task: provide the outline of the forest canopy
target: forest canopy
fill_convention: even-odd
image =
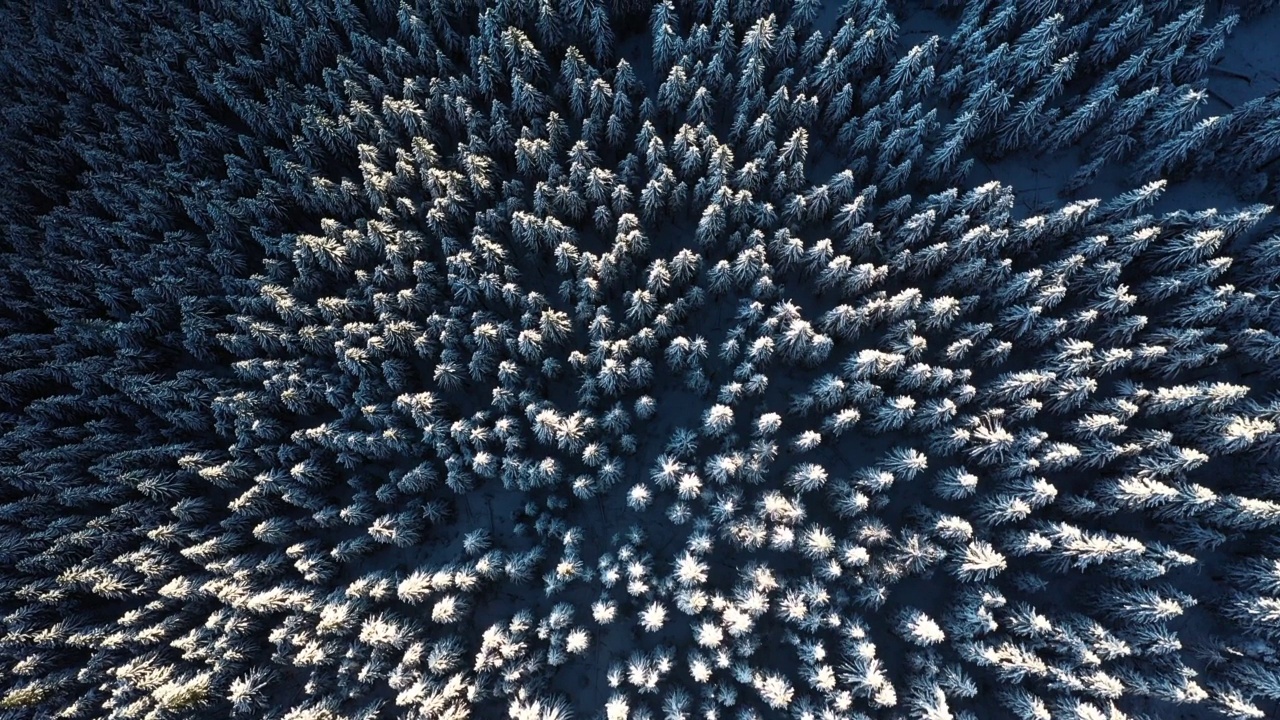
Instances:
[[[5,4],[0,107],[0,720],[107,718],[768,720],[1280,718],[1280,222],[1280,80],[1253,65],[1276,66],[1269,40],[1234,51],[1236,37],[1280,32],[1274,0],[1239,8],[1196,0],[850,0],[839,5],[811,0],[227,0]]]

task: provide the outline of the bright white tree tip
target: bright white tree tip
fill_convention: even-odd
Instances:
[[[900,612],[897,621],[898,631],[904,639],[916,645],[927,646],[941,643],[946,639],[946,635],[936,621],[917,609],[907,608]]]
[[[666,622],[667,616],[667,609],[660,603],[655,601],[651,603],[642,610],[639,617],[639,624],[646,632],[656,632],[663,628]]]

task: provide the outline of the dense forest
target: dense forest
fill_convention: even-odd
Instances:
[[[1280,75],[1280,8],[1187,0],[851,0],[840,5],[813,0],[113,0],[3,4],[0,103],[0,719],[539,720],[1155,720],[1280,717]]]

